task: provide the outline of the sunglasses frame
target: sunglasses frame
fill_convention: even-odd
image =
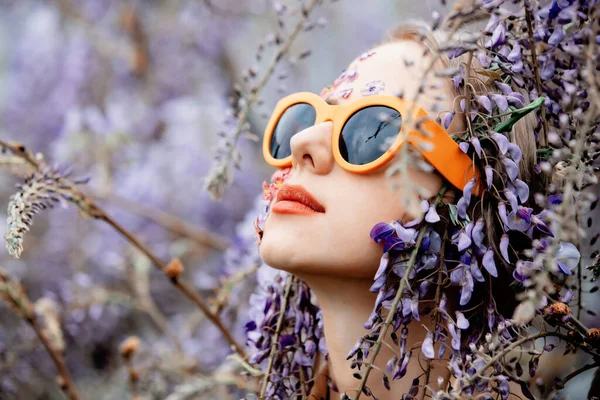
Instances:
[[[267,163],[278,168],[285,168],[292,165],[292,155],[282,159],[275,159],[270,152],[270,143],[278,122],[285,111],[295,104],[306,103],[312,106],[316,113],[315,125],[328,121],[333,122],[332,151],[336,162],[347,171],[360,174],[368,173],[377,169],[386,164],[395,157],[404,142],[404,136],[417,149],[432,166],[454,186],[461,189],[474,177],[478,180],[479,175],[473,164],[473,160],[464,153],[443,127],[430,118],[428,114],[422,107],[396,96],[384,95],[378,95],[366,96],[343,104],[335,105],[328,104],[323,98],[313,92],[299,92],[288,95],[278,101],[266,127],[263,138],[263,154]],[[339,146],[339,139],[346,122],[358,111],[369,106],[385,106],[394,109],[400,113],[402,120],[400,131],[393,143],[378,159],[363,165],[352,165],[342,157]],[[406,135],[404,122],[408,120],[414,128],[416,121],[420,121],[420,129],[411,129]],[[423,149],[422,142],[428,142],[434,145],[432,149]],[[480,188],[476,187],[475,194],[479,192]],[[411,112],[413,117],[408,118]]]

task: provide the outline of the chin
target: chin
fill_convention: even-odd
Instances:
[[[289,224],[269,219],[265,224],[262,240],[259,247],[259,253],[262,260],[271,267],[292,273],[302,278],[303,275],[339,276],[349,278],[363,278],[372,279],[378,267],[382,252],[382,248],[371,240],[367,233],[365,237],[344,237],[340,234],[332,234],[328,232],[302,229],[299,223]]]
[[[315,248],[310,243],[306,243],[306,241],[296,230],[282,227],[278,227],[273,224],[271,226],[267,223],[264,230],[262,240],[259,246],[259,253],[262,260],[268,265],[273,268],[295,273],[301,272],[317,261],[314,256],[307,252],[307,248]]]

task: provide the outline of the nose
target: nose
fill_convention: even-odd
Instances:
[[[324,175],[329,173],[333,167],[335,161],[332,151],[331,145],[333,130],[333,125],[332,121],[327,121],[308,128],[296,134],[291,138],[290,143],[292,162],[293,169],[304,170],[310,170],[313,174]]]

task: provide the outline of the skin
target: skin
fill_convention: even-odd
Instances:
[[[358,338],[366,333],[363,325],[372,310],[377,295],[369,292],[382,252],[382,247],[370,238],[369,233],[376,223],[409,218],[398,192],[392,191],[384,172],[392,162],[368,174],[360,175],[346,171],[335,162],[331,147],[332,121],[327,121],[313,126],[294,135],[291,141],[292,157],[292,173],[287,183],[304,186],[325,208],[327,212],[304,215],[271,213],[265,223],[260,252],[262,259],[270,266],[291,272],[306,282],[314,292],[323,311],[325,335],[329,352],[329,372],[340,390],[353,397],[359,381],[352,377],[350,362],[346,357]],[[424,72],[430,62],[421,44],[411,41],[397,41],[374,48],[374,54],[363,60],[355,59],[347,69],[356,68],[357,76],[352,82],[345,81],[332,90],[323,92],[322,96],[332,103],[343,104],[362,97],[361,90],[368,81],[383,80],[384,88],[379,94],[396,95],[401,92],[404,98],[412,100],[418,91]],[[406,377],[392,382],[392,390],[388,391],[382,386],[380,373],[374,370],[370,375],[368,385],[379,399],[398,399],[409,390],[413,379],[422,374],[417,359],[421,342],[431,325],[428,317],[422,317],[421,322],[411,323],[408,346],[416,346]],[[438,98],[439,110],[452,110],[454,96],[448,82],[429,74],[426,87],[416,102],[434,117],[438,115],[434,106]],[[418,185],[435,195],[442,187],[442,180],[438,173],[410,169],[410,177],[413,185]],[[447,377],[446,368],[436,360],[430,379],[432,386],[437,389],[437,376]],[[375,364],[383,370],[393,353],[387,346],[383,346]],[[351,95],[344,99],[338,94],[344,89],[352,89]],[[391,339],[386,338],[391,347],[396,348]],[[451,125],[449,132],[459,128]]]

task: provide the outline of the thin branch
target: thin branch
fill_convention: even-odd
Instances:
[[[437,284],[435,298],[434,302],[435,304],[435,308],[433,312],[432,318],[435,322],[434,323],[434,331],[435,333],[440,321],[441,315],[439,306],[441,299],[441,292],[444,260],[445,248],[448,233],[445,231],[440,252],[440,260],[438,268]],[[431,371],[431,359],[427,358],[425,376],[425,383],[419,400],[424,400],[426,396],[427,388],[429,382]]]
[[[106,200],[136,215],[144,217],[157,223],[173,233],[182,236],[191,238],[200,245],[216,249],[222,251],[226,250],[229,245],[228,239],[222,236],[204,229],[195,226],[176,216],[155,208],[118,196],[111,194],[102,194],[95,192],[93,194],[95,198]]]
[[[60,183],[72,189],[75,195],[72,201],[84,212],[91,217],[95,219],[104,221],[118,232],[129,242],[143,253],[150,259],[157,269],[167,276],[173,285],[197,306],[215,326],[219,329],[234,351],[242,357],[246,357],[243,347],[239,345],[228,329],[223,324],[218,314],[212,312],[206,302],[187,284],[179,279],[179,275],[172,275],[167,268],[169,265],[161,260],[160,258],[126,229],[95,203],[93,199],[75,188],[73,184],[65,178],[61,178]],[[11,152],[15,155],[24,159],[40,172],[45,166],[44,162],[35,158],[22,144],[13,144],[0,140],[0,146]]]
[[[43,346],[52,359],[59,373],[59,383],[61,387],[66,393],[70,400],[79,400],[79,396],[62,355],[59,350],[54,348],[38,323],[32,304],[23,289],[21,285],[13,281],[8,274],[0,270],[0,295],[4,295],[14,308],[17,314],[23,318],[32,328],[40,340]]]
[[[415,265],[417,254],[419,250],[426,231],[429,225],[424,223],[419,232],[414,249],[409,260],[395,297],[391,305],[387,316],[373,349],[369,360],[366,365],[366,369],[362,377],[361,381],[357,390],[357,394],[354,400],[358,400],[364,389],[369,375],[374,365],[375,360],[382,346],[382,343],[393,320],[399,303],[402,297],[404,290],[409,283],[407,278],[410,274]],[[447,189],[445,184],[440,191],[434,202],[434,207],[438,205]]]
[[[538,96],[542,96],[542,87],[541,80],[537,58],[536,45],[534,39],[534,35],[533,31],[532,22],[531,12],[529,8],[529,2],[525,2],[525,15],[527,24],[528,36],[530,44],[533,66],[535,77]],[[545,106],[541,106],[541,114],[543,129],[543,133],[540,137],[539,141],[542,148],[545,148],[547,145],[547,134],[548,130],[545,111]]]
[[[594,362],[585,365],[569,374],[559,381],[554,384],[554,391],[557,391],[563,389],[566,383],[573,378],[584,372],[589,370],[600,366],[600,362]]]

